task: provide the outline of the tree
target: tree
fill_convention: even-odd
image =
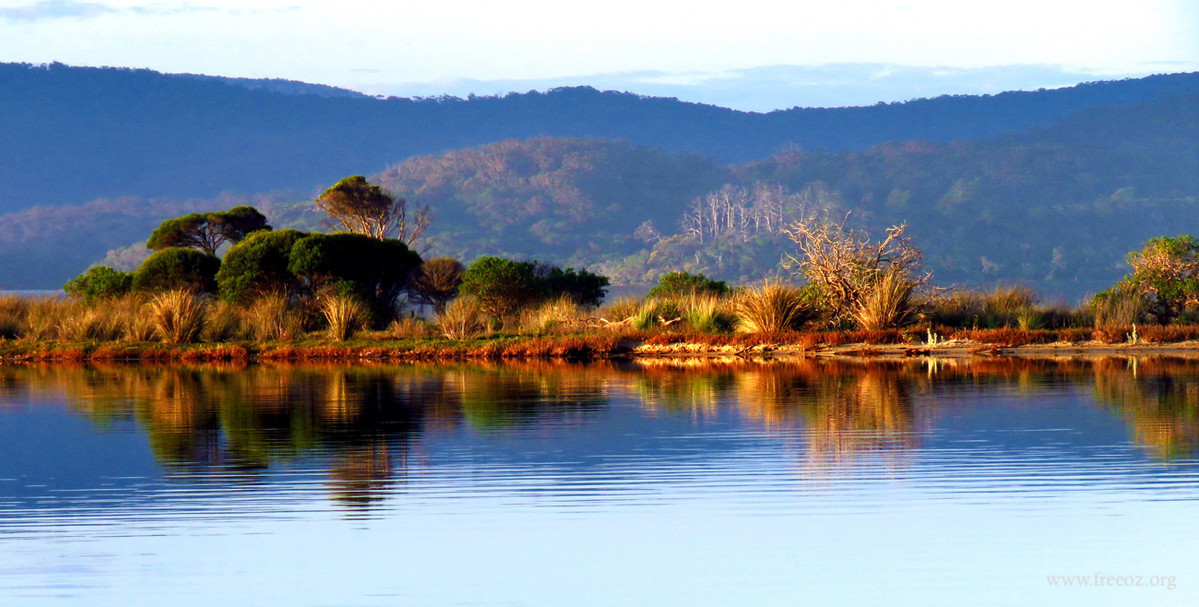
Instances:
[[[400,293],[408,287],[411,275],[421,264],[420,256],[399,240],[391,239],[382,240],[358,234],[340,233],[336,234],[312,234],[298,240],[292,247],[289,256],[288,270],[302,281],[310,290],[356,295],[370,306],[372,319],[377,326],[384,325],[394,316],[396,300]]]
[[[286,228],[278,231],[260,231],[252,234],[228,250],[215,277],[222,299],[231,302],[244,303],[256,296],[267,293],[279,293],[289,297],[300,292],[300,279],[289,270],[291,249],[296,243],[310,234]]]
[[[794,222],[784,231],[799,247],[800,257],[788,256],[792,267],[798,267],[811,283],[820,289],[836,319],[856,318],[861,325],[869,325],[873,328],[898,323],[910,313],[908,298],[916,288],[928,283],[932,275],[919,273],[922,254],[905,234],[907,224],[889,227],[884,239],[874,243],[866,231],[847,229],[845,221],[835,223],[826,217]],[[869,316],[886,317],[866,320]]]
[[[324,191],[315,201],[316,206],[325,212],[347,232],[363,235],[382,240],[394,236],[408,247],[421,243],[429,223],[429,211],[427,206],[415,210],[412,217],[408,217],[407,200],[394,196],[377,185],[370,184],[363,175],[355,175],[343,179]]]
[[[1133,290],[1144,298],[1148,311],[1156,316],[1159,322],[1166,323],[1175,318],[1189,306],[1199,304],[1199,242],[1190,235],[1180,235],[1175,237],[1157,237],[1146,242],[1142,250],[1129,253],[1126,260],[1134,271],[1124,279]]]
[[[598,307],[605,297],[607,287],[610,283],[607,277],[587,271],[583,269],[551,267],[544,279],[545,283],[545,291],[550,295],[559,294],[568,296],[581,306]]]
[[[218,249],[225,243],[237,243],[253,232],[271,229],[263,215],[251,206],[239,206],[227,211],[210,213],[195,213],[167,220],[151,233],[146,246],[152,250],[161,250],[172,247],[192,248],[213,256],[217,254]]]
[[[100,299],[118,297],[129,292],[132,286],[133,273],[119,271],[107,266],[94,266],[79,276],[66,283],[63,288],[68,295],[90,302]]]
[[[138,292],[145,292],[183,289],[199,292],[213,293],[217,290],[215,278],[220,266],[220,261],[217,257],[186,248],[173,247],[158,251],[146,259],[133,274],[132,289]]]
[[[465,268],[462,263],[455,259],[447,257],[427,259],[412,277],[411,289],[421,303],[432,305],[436,313],[440,314],[451,300],[456,297],[463,278]]]
[[[532,262],[520,262],[493,256],[486,256],[478,259],[469,266],[462,276],[462,282],[459,290],[460,294],[474,296],[480,303],[486,313],[496,318],[504,318],[522,306],[539,301],[544,297],[545,283],[536,275],[536,264]]]
[[[726,282],[709,279],[702,273],[692,274],[685,272],[670,272],[661,277],[658,284],[649,291],[648,296],[653,297],[660,297],[678,295],[683,295],[691,293],[709,293],[715,295],[725,295],[730,291]]]

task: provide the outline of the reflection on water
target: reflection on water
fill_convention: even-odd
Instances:
[[[1013,548],[993,508],[1046,516],[1046,506],[1093,494],[1103,508],[1142,503],[1193,503],[1199,495],[1199,361],[1167,358],[1113,358],[1059,362],[1023,360],[725,363],[678,360],[581,364],[552,361],[494,364],[172,366],[120,365],[0,367],[0,515],[0,539],[64,533],[85,511],[100,519],[141,521],[182,506],[154,501],[193,494],[179,487],[198,487],[191,520],[226,522],[238,514],[267,519],[322,511],[305,500],[316,496],[337,518],[382,526],[414,516],[435,527],[442,512],[489,525],[495,515],[535,536],[526,508],[566,508],[604,534],[656,534],[618,516],[627,507],[682,520],[710,510],[719,526],[747,522],[731,512],[798,522],[812,515],[851,517],[869,527],[895,509],[913,515],[943,500],[982,510],[981,518],[955,531],[968,538],[994,526],[999,536],[977,537],[981,550]],[[935,530],[962,511],[936,510],[932,543],[957,550],[957,539]],[[113,442],[127,438],[146,446],[151,464],[119,461],[131,451]],[[0,551],[0,586],[41,587],[7,570]],[[783,572],[769,579],[737,579],[737,584],[788,584]],[[1104,555],[1105,535],[1078,549]],[[668,541],[657,548],[664,558],[681,558]],[[698,577],[695,586],[734,582]],[[87,449],[94,444],[109,445],[102,457]],[[918,575],[894,584],[928,584]],[[478,598],[454,595],[454,602],[480,602]]]

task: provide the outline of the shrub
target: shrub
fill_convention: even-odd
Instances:
[[[140,265],[133,275],[132,290],[139,292],[154,292],[180,290],[186,290],[198,293],[211,293],[216,291],[215,277],[220,265],[220,260],[213,256],[195,250],[183,248],[167,248],[152,254]]]
[[[552,267],[545,278],[545,290],[549,293],[557,294],[568,297],[580,306],[591,307],[598,307],[605,296],[609,281],[607,277],[581,269]]]
[[[778,282],[767,281],[760,287],[743,289],[737,296],[735,302],[735,313],[737,320],[737,330],[749,333],[773,333],[796,330],[815,316],[814,311],[806,300],[804,291]]]
[[[294,244],[309,235],[295,230],[287,230],[255,232],[230,248],[226,254],[215,277],[222,299],[229,302],[246,303],[265,293],[283,293],[289,295],[296,294],[300,289],[300,280],[289,268],[291,250]]]
[[[133,274],[116,270],[107,266],[95,266],[65,284],[63,288],[66,293],[73,297],[90,303],[100,299],[119,297],[129,292],[132,288]]]
[[[163,342],[176,344],[196,342],[204,326],[206,300],[189,289],[178,289],[160,293],[149,304],[156,333]]]
[[[703,273],[693,274],[685,272],[672,272],[664,275],[660,278],[658,284],[650,290],[647,297],[664,297],[684,295],[694,293],[705,293],[720,296],[729,294],[729,286],[723,281],[718,281],[707,278]]]
[[[448,304],[444,310],[436,318],[437,325],[445,337],[452,340],[462,340],[476,337],[484,331],[486,327],[484,323],[484,309],[481,303],[473,297],[467,296],[458,298]]]
[[[521,306],[538,301],[545,295],[545,285],[535,274],[536,265],[531,262],[520,262],[493,256],[486,256],[478,259],[470,265],[464,273],[459,291],[476,299],[483,312],[495,318],[503,318],[510,315]]]
[[[291,249],[288,269],[316,292],[328,292],[335,286],[340,295],[353,294],[368,306],[371,322],[378,327],[386,326],[394,318],[396,299],[408,287],[410,275],[422,264],[420,257],[399,240],[381,240],[358,234],[339,233],[330,235],[312,234],[298,240]]]

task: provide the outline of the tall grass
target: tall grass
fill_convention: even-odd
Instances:
[[[898,326],[909,318],[914,310],[909,300],[916,284],[905,277],[889,271],[876,283],[872,289],[855,307],[853,311],[854,320],[862,330],[879,330]]]
[[[437,325],[445,337],[452,340],[459,340],[470,339],[478,336],[486,330],[486,320],[483,306],[477,299],[467,296],[462,296],[449,303],[441,313],[437,315],[436,320]]]
[[[737,295],[734,305],[737,331],[751,333],[772,333],[797,330],[806,322],[814,317],[813,310],[806,303],[802,290],[777,282],[767,281],[761,287],[744,289]]]
[[[157,335],[163,342],[175,344],[196,342],[204,326],[206,302],[205,298],[189,290],[172,290],[157,295],[148,305]]]
[[[1105,292],[1092,297],[1087,307],[1093,317],[1095,328],[1116,327],[1125,327],[1130,326],[1140,321],[1145,314],[1145,303],[1140,294],[1130,289],[1112,288]]]
[[[244,336],[243,323],[243,308],[234,304],[224,301],[220,301],[207,307],[205,319],[205,325],[201,336],[205,342],[221,342],[239,339]]]
[[[735,318],[731,311],[728,301],[718,295],[702,292],[691,292],[679,301],[680,317],[695,331],[706,333],[726,332],[732,330]]]
[[[352,337],[364,324],[368,317],[367,307],[354,297],[344,296],[327,295],[320,300],[320,309],[328,324],[328,337],[335,341],[344,341]]]
[[[250,337],[257,341],[281,340],[286,341],[297,339],[303,332],[305,312],[291,306],[287,297],[280,293],[264,294],[251,303],[243,319],[244,326]]]
[[[540,334],[546,334],[561,330],[567,330],[581,326],[590,315],[588,309],[580,305],[570,296],[562,296],[556,299],[545,302],[539,306],[527,311],[522,314],[521,326],[523,330]]]
[[[630,321],[642,309],[642,301],[635,297],[624,297],[617,299],[601,308],[597,313],[598,316],[607,320],[612,323],[621,323],[625,321]]]

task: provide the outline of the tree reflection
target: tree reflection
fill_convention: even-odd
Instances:
[[[1157,358],[1106,360],[1094,367],[1095,392],[1097,400],[1119,413],[1132,429],[1134,440],[1147,447],[1159,458],[1172,458],[1192,454],[1199,450],[1199,371],[1193,363],[1180,359]]]

